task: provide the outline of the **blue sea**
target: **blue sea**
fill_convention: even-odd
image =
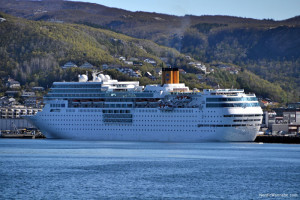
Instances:
[[[34,140],[26,139],[0,139],[0,199],[147,199],[263,199],[300,199],[300,145],[280,144],[234,143],[171,143],[83,141],[39,139]]]

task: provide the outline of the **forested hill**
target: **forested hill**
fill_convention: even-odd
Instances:
[[[87,61],[93,65],[98,67],[104,64],[122,64],[119,59],[120,56],[145,58],[154,59],[159,65],[161,62],[159,57],[166,57],[174,60],[179,59],[184,59],[184,56],[175,50],[167,47],[160,46],[151,41],[138,39],[134,38],[107,30],[93,28],[88,26],[73,24],[67,24],[44,22],[38,22],[14,17],[0,12],[0,17],[5,19],[0,25],[0,74],[2,78],[9,75],[24,83],[37,80],[44,79],[48,77],[47,84],[51,85],[53,81],[62,80],[60,66],[69,61],[75,62],[78,66]],[[146,71],[149,67],[153,70],[148,64],[140,68]]]
[[[53,55],[45,54],[50,58],[60,64],[71,58],[81,62],[88,56],[92,63],[99,64],[105,62],[118,62],[112,58],[113,53],[126,54],[132,56],[137,52],[137,56],[147,53],[147,57],[157,58],[172,54],[175,59],[169,64],[186,67],[186,62],[183,55],[188,55],[197,60],[204,62],[209,66],[217,67],[223,64],[236,66],[240,69],[244,70],[270,82],[276,87],[280,84],[281,90],[290,93],[289,98],[299,102],[300,88],[300,16],[280,21],[275,21],[271,19],[260,20],[227,16],[187,16],[181,17],[154,13],[140,12],[132,12],[90,3],[72,2],[57,0],[29,1],[0,0],[0,11],[24,18],[37,21],[38,26],[60,27],[62,33],[57,35],[64,35],[58,39],[53,34],[47,35],[53,31],[52,29],[45,35],[45,30],[39,27],[39,32],[34,34],[49,42],[50,47],[56,49],[59,45],[63,50],[57,49]],[[70,34],[74,41],[70,42],[65,32],[70,33],[69,29],[76,29],[80,34],[83,45],[87,40],[92,48],[84,47],[75,40],[79,35]],[[127,43],[126,48],[118,48],[112,39],[122,37],[121,41],[127,41],[123,38],[130,38]],[[113,34],[103,38],[99,36],[94,37],[98,32]],[[15,65],[15,58],[10,58],[10,54],[4,54],[12,60],[7,65],[7,67]],[[23,60],[20,56],[18,64],[22,61],[23,69],[28,63],[28,59]],[[148,50],[144,51],[136,47],[141,45],[145,47],[149,46]],[[74,47],[76,54],[69,54],[70,47]],[[39,46],[45,43],[30,40]],[[167,50],[157,51],[157,49],[166,49],[162,46],[171,47]],[[259,89],[250,88],[254,93]],[[34,24],[33,21],[28,21],[25,23]],[[270,90],[267,95],[271,96]],[[16,38],[15,41],[22,42]],[[85,51],[90,52],[85,55]],[[220,77],[224,82],[224,77]],[[38,53],[35,55],[43,55]],[[46,23],[44,21],[53,23]],[[115,33],[121,33],[125,35]]]

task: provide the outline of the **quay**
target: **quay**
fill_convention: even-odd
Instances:
[[[40,131],[34,128],[30,129],[26,129],[10,130],[2,130],[0,134],[0,137],[3,138],[10,138],[27,139],[39,139],[46,138]]]
[[[254,142],[261,143],[259,142],[266,143],[277,143],[294,144],[300,144],[300,136],[286,136],[270,135],[258,135],[255,140]]]

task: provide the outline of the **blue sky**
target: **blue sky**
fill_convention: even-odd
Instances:
[[[126,10],[135,11],[143,11],[161,13],[176,15],[182,16],[186,14],[190,14],[199,16],[204,15],[226,15],[242,17],[246,17],[258,19],[268,19],[281,20],[289,18],[300,15],[300,0],[72,0],[74,1],[89,2],[96,3],[110,7],[121,8]]]

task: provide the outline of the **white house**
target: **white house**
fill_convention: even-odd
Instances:
[[[66,69],[74,67],[79,67],[77,65],[72,62],[67,62],[66,64],[62,66],[62,69]]]
[[[92,69],[93,67],[93,65],[89,64],[91,63],[85,62],[84,64],[79,67],[81,68],[88,69]]]
[[[133,61],[130,61],[126,60],[125,59],[124,64],[129,65],[133,65]]]
[[[151,59],[148,58],[143,61],[146,63],[148,63],[154,65],[152,66],[156,66],[156,61],[152,59]]]
[[[20,88],[20,83],[19,82],[14,80],[15,79],[11,79],[9,78],[6,84],[7,87],[12,88]]]
[[[35,92],[22,91],[22,97],[28,97],[35,96]]]
[[[126,59],[126,58],[122,56],[120,57],[119,58],[120,61],[125,61]]]
[[[201,64],[202,63],[197,63],[195,67],[201,70],[205,73],[206,73],[206,66]]]

